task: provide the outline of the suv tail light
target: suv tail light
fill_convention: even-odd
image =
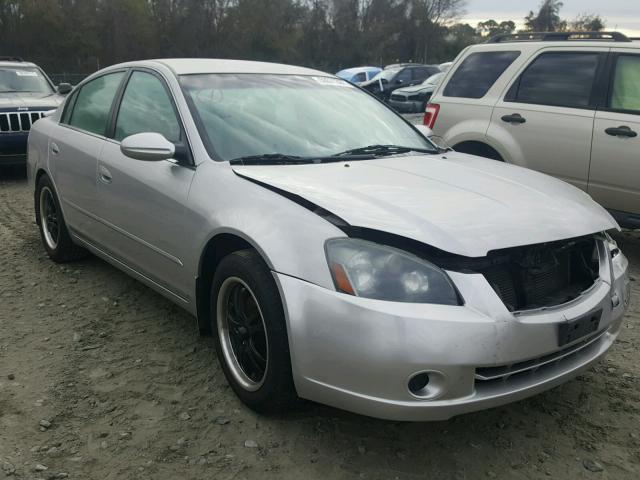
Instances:
[[[426,108],[423,123],[424,125],[433,130],[440,108],[440,104],[433,104],[429,103]]]

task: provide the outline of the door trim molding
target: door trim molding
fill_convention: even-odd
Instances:
[[[65,199],[64,202],[81,213],[102,224],[119,233],[162,256],[181,267],[185,267],[183,263],[180,259],[161,249],[132,234],[121,228],[84,209],[70,201]]]

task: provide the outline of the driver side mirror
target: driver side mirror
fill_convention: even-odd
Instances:
[[[62,95],[66,95],[72,91],[73,89],[72,85],[68,83],[60,83],[57,87],[57,89],[58,93]]]
[[[158,133],[149,132],[145,133],[135,134],[125,138],[121,143],[120,148],[121,152],[126,156],[133,159],[145,161],[158,161],[172,159],[175,155],[175,145],[167,140],[164,136]]]

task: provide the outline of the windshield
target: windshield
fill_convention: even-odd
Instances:
[[[436,151],[436,147],[408,125],[390,109],[366,93],[346,82],[332,77],[284,75],[248,74],[200,74],[182,76],[180,80],[193,115],[198,120],[200,133],[212,159],[230,160],[251,156],[278,154],[305,157],[329,156],[350,150],[372,145],[392,145]]]
[[[400,73],[401,68],[390,68],[392,69],[387,69],[383,70],[376,75],[372,80],[383,80],[390,81],[399,71]]]
[[[444,75],[443,71],[439,73],[435,74],[425,80],[422,85],[436,85],[440,83]]]
[[[0,66],[0,93],[19,92],[44,93],[54,93],[52,88],[48,81],[37,68],[31,67],[12,67]]]

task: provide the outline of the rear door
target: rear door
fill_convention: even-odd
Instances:
[[[186,244],[183,240],[188,233],[184,222],[189,189],[195,170],[186,147],[186,137],[171,93],[163,78],[153,71],[140,69],[133,71],[127,81],[113,125],[110,139],[106,142],[98,164],[98,185],[99,215],[104,224],[103,235],[108,246],[110,254],[180,299],[186,300],[192,281],[183,267]],[[176,145],[176,150],[183,153],[183,158],[161,161],[143,161],[131,159],[120,151],[120,142],[128,136],[145,132],[159,133]]]
[[[125,75],[125,71],[116,71],[93,79],[76,90],[67,102],[61,121],[49,143],[49,166],[64,212],[66,222],[75,233],[95,241],[98,237],[96,221],[96,174],[98,158],[104,146],[107,125],[117,91]]]
[[[598,97],[597,80],[605,67],[608,48],[572,49],[551,48],[543,50],[537,54],[520,75],[516,77],[494,108],[487,136],[493,143],[500,145],[509,155],[510,162],[556,176],[586,191],[588,181],[593,125]]]
[[[640,53],[633,53],[620,49],[613,49],[610,62],[611,73],[607,97],[604,106],[597,111],[594,125],[593,144],[588,190],[594,199],[609,209],[635,214],[640,225]]]

